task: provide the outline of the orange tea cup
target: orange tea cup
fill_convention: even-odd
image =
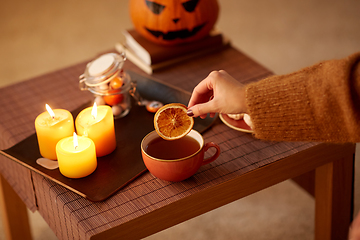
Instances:
[[[188,135],[178,140],[168,141],[160,138],[155,130],[144,137],[141,143],[142,158],[148,170],[157,178],[168,181],[176,182],[184,180],[190,177],[196,173],[200,167],[217,159],[220,154],[220,148],[216,143],[210,142],[205,144],[202,135],[195,130],[191,130]],[[204,159],[205,152],[211,147],[215,147],[216,151],[211,157]]]

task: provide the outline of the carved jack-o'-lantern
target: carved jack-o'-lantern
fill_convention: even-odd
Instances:
[[[142,36],[156,43],[167,45],[174,45],[198,40],[208,35],[216,22],[219,12],[219,6],[217,0],[130,0],[130,15],[135,28]]]

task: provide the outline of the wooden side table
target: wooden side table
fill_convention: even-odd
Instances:
[[[55,232],[59,239],[138,239],[152,234],[268,187],[285,180],[293,178],[315,196],[316,215],[315,224],[315,239],[346,239],[352,213],[352,194],[355,144],[334,145],[315,143],[278,143],[259,141],[248,134],[233,130],[218,121],[213,127],[203,134],[206,141],[215,140],[220,146],[223,152],[215,162],[201,168],[197,174],[188,180],[178,183],[169,183],[157,179],[147,172],[103,202],[91,202],[34,172],[1,156],[0,161],[0,172],[10,185],[1,179],[2,196],[4,212],[4,220],[9,239],[30,239],[29,230],[22,236],[17,235],[20,229],[28,229],[27,217],[22,200],[30,209],[37,209]],[[78,76],[84,71],[86,62],[39,77],[0,90],[0,114],[5,112],[7,117],[0,119],[0,130],[3,134],[0,148],[5,149],[34,133],[33,120],[43,107],[45,101],[52,101],[60,107],[71,111],[92,98],[91,94],[80,92],[78,88]],[[213,70],[224,69],[236,79],[244,83],[260,80],[272,74],[271,72],[236,49],[230,47],[222,51],[194,59],[155,73],[150,76],[189,91]],[[143,73],[128,61],[124,68],[139,73],[141,78]],[[17,94],[26,90],[27,99],[16,99]],[[11,110],[14,106],[20,108],[21,114]]]

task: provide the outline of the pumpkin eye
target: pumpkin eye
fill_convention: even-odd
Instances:
[[[182,3],[183,6],[187,12],[193,12],[195,9],[199,1],[200,0],[192,0]]]
[[[153,13],[158,15],[164,10],[165,6],[154,2],[153,1],[145,0],[146,2],[146,4],[148,7]]]

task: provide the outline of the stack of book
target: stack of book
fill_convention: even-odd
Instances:
[[[213,31],[206,37],[200,40],[173,46],[165,46],[154,43],[141,36],[134,28],[123,32],[124,36],[124,40],[116,43],[115,46],[116,50],[120,52],[125,52],[127,59],[132,62],[148,74],[152,74],[156,70],[160,69],[179,62],[205,54],[223,49],[225,46],[229,45],[229,41],[218,31]]]

